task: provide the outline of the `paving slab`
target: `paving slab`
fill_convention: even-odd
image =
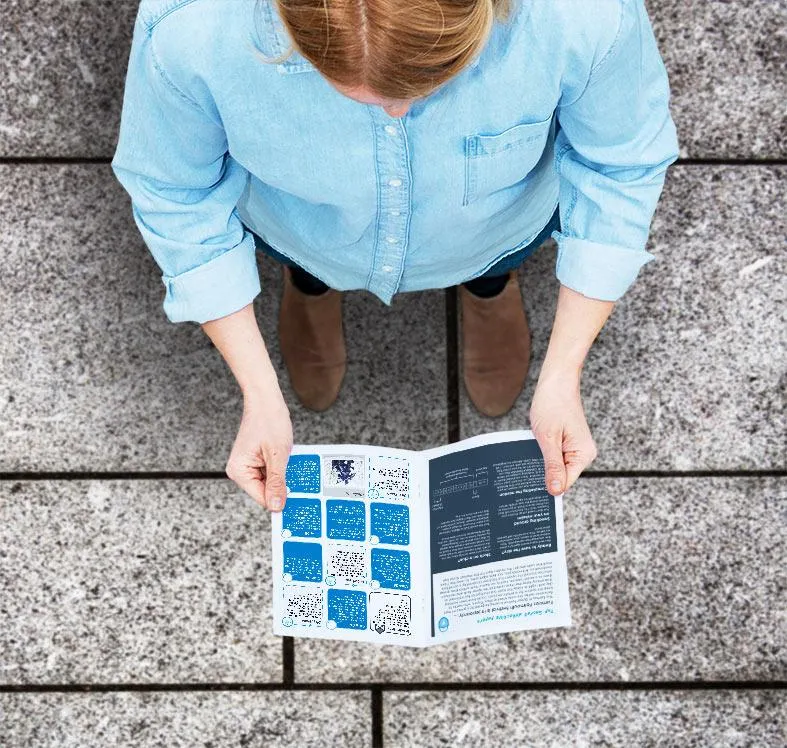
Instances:
[[[387,748],[413,748],[425,746],[527,746],[531,748],[554,748],[558,746],[639,746],[676,745],[689,747],[722,746],[729,748],[782,745],[787,727],[787,702],[782,691],[573,692],[492,692],[462,691],[442,693],[408,693],[386,692],[384,699],[384,743]]]
[[[578,682],[783,680],[787,675],[787,552],[783,530],[787,516],[787,481],[783,478],[582,478],[565,499],[565,530],[573,627],[489,636],[421,649],[302,639],[295,639],[295,674],[297,682]]]
[[[0,725],[4,748],[80,748],[87,745],[120,746],[131,748],[185,748],[217,746],[241,746],[245,748],[274,748],[339,746],[351,748],[365,748],[371,745],[371,712],[368,693],[348,691],[314,692],[270,691],[266,692],[96,693],[0,694]]]
[[[0,92],[6,108],[0,113],[0,155],[7,156],[111,157],[114,151],[120,119],[123,91],[137,1],[130,0],[96,3],[91,0],[4,0],[0,46],[7,52],[0,61]],[[783,3],[767,0],[716,2],[701,0],[648,0],[647,5],[671,82],[673,115],[678,126],[682,156],[698,158],[777,158],[787,154],[787,121],[782,84],[787,13]]]
[[[777,0],[741,0],[709,2],[705,0],[647,0],[646,5],[652,20],[658,44],[668,72],[671,90],[671,109],[677,126],[681,158],[745,159],[784,158],[787,153],[787,108],[783,91],[785,57],[784,52],[787,41],[787,5]]]
[[[239,388],[217,351],[196,323],[170,324],[161,309],[164,291],[159,272],[133,222],[130,201],[107,165],[0,165],[0,219],[4,268],[0,283],[0,431],[4,435],[0,471],[105,471],[110,470],[223,471],[240,420],[242,403]],[[366,292],[347,293],[344,306],[349,365],[339,401],[327,413],[315,414],[301,407],[290,389],[278,348],[276,325],[281,285],[280,267],[260,255],[263,290],[256,303],[258,317],[292,415],[295,443],[364,442],[418,449],[435,446],[446,439],[445,304],[443,291],[399,295],[390,308]]]
[[[3,0],[3,22],[0,26],[0,46],[4,51],[0,65],[0,98],[4,102],[0,112],[0,154],[4,156],[110,158],[116,146],[133,27],[138,5],[137,0],[115,0],[97,3],[92,0]]]
[[[593,470],[735,470],[784,469],[787,465],[787,402],[784,396],[787,365],[787,203],[783,188],[787,167],[691,166],[672,167],[653,223],[649,249],[658,259],[648,264],[620,302],[589,353],[583,374],[582,391],[588,421],[600,452]],[[551,241],[522,266],[520,274],[523,297],[531,324],[533,359],[525,390],[510,413],[498,419],[485,418],[475,410],[460,381],[462,437],[501,429],[529,427],[529,408],[550,335],[559,287],[554,277],[555,245]]]
[[[282,640],[272,634],[270,603],[270,516],[226,480],[76,481],[0,481],[0,684],[14,684],[254,682],[282,682]]]

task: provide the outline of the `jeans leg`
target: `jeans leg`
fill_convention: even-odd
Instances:
[[[291,265],[290,269],[293,285],[301,292],[308,295],[319,295],[329,290],[329,286],[297,265]]]
[[[485,298],[490,298],[499,294],[503,290],[509,279],[509,274],[506,273],[501,275],[491,276],[484,275],[470,280],[462,284],[469,292],[478,297]]]
[[[525,259],[535,252],[550,236],[553,231],[560,230],[559,210],[557,208],[550,221],[538,236],[527,246],[498,262],[483,274],[462,284],[466,289],[475,295],[485,298],[491,297],[502,291],[506,284],[510,271],[519,267]]]

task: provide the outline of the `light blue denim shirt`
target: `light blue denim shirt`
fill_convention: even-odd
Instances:
[[[558,244],[556,275],[561,283],[591,298],[618,300],[652,256],[644,249],[667,167],[678,157],[677,137],[670,114],[668,78],[642,0],[517,0],[510,21],[496,24],[482,52],[469,66],[426,98],[417,100],[403,119],[390,118],[380,107],[362,104],[341,95],[299,53],[276,65],[260,60],[286,51],[291,44],[272,0],[142,0],[136,21],[126,81],[119,139],[111,167],[131,198],[134,218],[163,275],[166,292],[164,308],[169,320],[202,322],[230,314],[248,304],[260,291],[252,232],[336,290],[367,289],[388,304],[397,292],[447,287],[479,275],[504,256],[532,242],[560,205],[561,231],[553,234]]]

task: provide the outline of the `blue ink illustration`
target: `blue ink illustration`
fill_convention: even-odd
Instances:
[[[405,505],[386,504],[373,502],[370,506],[370,516],[371,534],[379,543],[399,545],[409,545],[409,508]]]
[[[320,459],[319,455],[301,454],[299,455],[291,455],[287,464],[285,482],[289,491],[295,493],[307,493],[316,494],[320,492]]]
[[[356,472],[355,461],[350,459],[334,459],[332,462],[332,472],[337,482],[346,485],[350,484],[356,476]]]
[[[282,513],[282,525],[286,537],[296,537],[315,538],[321,536],[321,504],[319,499],[288,498]]]
[[[290,541],[283,543],[283,572],[287,581],[322,582],[322,545],[315,543]]]
[[[327,593],[328,599],[328,628],[363,629],[367,628],[367,600],[365,592],[335,589],[329,589]]]
[[[447,631],[449,627],[449,622],[447,617],[441,617],[438,622],[438,627],[441,632]]]
[[[327,500],[326,505],[326,513],[327,535],[330,539],[364,541],[366,537],[365,506],[363,502],[346,500]]]
[[[406,551],[373,548],[371,552],[371,569],[373,583],[377,582],[381,588],[404,590],[410,590],[410,554]]]
[[[334,497],[345,497],[352,498],[365,496],[366,458],[362,456],[350,455],[324,455],[323,460],[323,467],[324,471],[322,491],[324,495]]]

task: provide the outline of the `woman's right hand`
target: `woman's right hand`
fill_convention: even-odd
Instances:
[[[227,476],[250,496],[270,511],[281,511],[286,500],[286,486],[285,482],[286,468],[293,443],[293,435],[289,411],[280,393],[274,399],[245,395],[242,420],[226,468]]]
[[[204,330],[230,367],[243,393],[244,405],[242,420],[226,468],[227,476],[257,502],[272,511],[281,511],[286,499],[286,468],[293,441],[289,411],[281,393],[276,372],[273,367],[259,329],[253,306],[250,302],[239,311],[201,324]]]

